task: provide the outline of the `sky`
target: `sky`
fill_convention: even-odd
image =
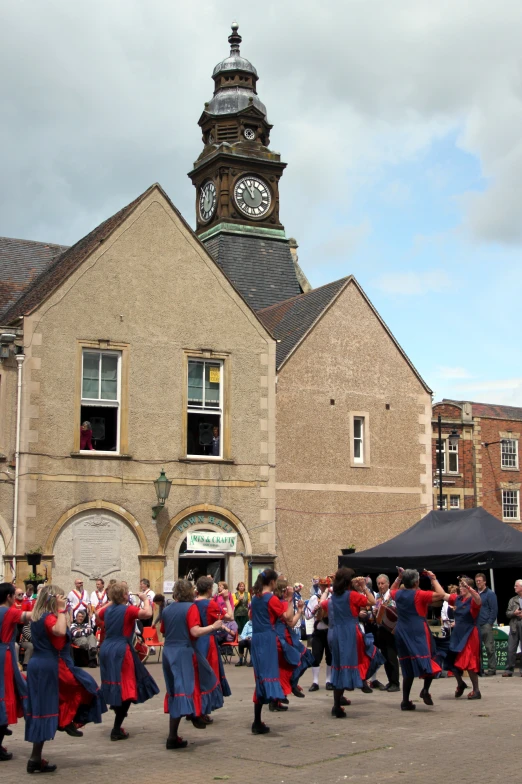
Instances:
[[[155,182],[159,182],[191,225],[195,224],[195,193],[187,174],[202,148],[198,119],[213,91],[212,68],[227,55],[230,24],[237,20],[243,40],[241,51],[259,70],[258,90],[272,124],[271,147],[289,164],[281,183],[281,217],[288,235],[297,238],[300,262],[313,287],[353,273],[439,401],[444,397],[522,406],[522,348],[520,321],[522,226],[522,3],[512,0],[270,0],[260,4],[221,0],[22,0],[2,4],[2,45],[0,49],[0,138],[1,150],[0,235],[70,245]]]

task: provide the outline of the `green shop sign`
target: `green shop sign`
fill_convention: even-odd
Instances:
[[[501,629],[494,629],[494,636],[495,652],[497,665],[497,669],[501,670],[505,670],[507,665],[508,639],[508,633]],[[488,660],[485,647],[482,644],[482,665],[484,670],[488,670]]]

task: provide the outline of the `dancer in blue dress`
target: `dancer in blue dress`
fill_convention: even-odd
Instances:
[[[482,602],[481,596],[475,589],[474,579],[467,577],[461,577],[459,588],[459,594],[445,594],[445,599],[450,605],[455,607],[455,623],[449,646],[451,664],[449,665],[454,673],[457,681],[456,698],[460,698],[467,687],[462,677],[463,670],[467,670],[473,686],[473,690],[468,696],[469,700],[481,699],[481,694],[479,686],[479,675],[481,667],[481,642],[479,628],[479,615]]]
[[[303,645],[298,636],[291,631],[300,623],[303,611],[304,603],[301,599],[297,603],[297,610],[294,614],[293,595],[293,590],[285,578],[279,577],[274,592],[275,596],[280,599],[284,609],[284,615],[277,620],[276,627],[280,683],[285,697],[291,693],[300,698],[304,698],[304,692],[298,686],[299,679],[306,670],[314,664],[315,660],[311,651]],[[279,711],[287,709],[279,702],[272,701],[269,706],[271,711]],[[290,608],[292,613],[290,618],[286,617]]]
[[[73,663],[70,650],[70,634],[66,609],[67,601],[63,589],[49,584],[42,589],[32,612],[31,635],[34,651],[28,665],[27,674],[28,701],[25,734],[25,739],[33,744],[32,754],[27,764],[27,773],[52,772],[57,768],[42,758],[42,751],[45,741],[52,740],[57,730],[61,730],[74,737],[82,737],[79,727],[91,722],[100,723],[102,713],[107,710],[103,697],[94,679]]]
[[[126,740],[130,735],[121,725],[128,713],[131,703],[142,703],[159,693],[159,688],[145,666],[140,660],[132,643],[136,621],[152,618],[152,610],[148,596],[144,593],[137,594],[144,607],[128,606],[129,596],[127,583],[121,582],[113,585],[109,590],[110,603],[102,607],[97,613],[98,623],[104,624],[105,636],[100,649],[100,670],[103,695],[115,714],[114,724],[110,734],[111,741]]]
[[[24,624],[31,620],[31,613],[23,611],[15,606],[15,586],[10,583],[0,583],[0,761],[9,761],[13,756],[2,746],[5,735],[12,735],[7,725],[16,724],[18,719],[23,717],[25,713],[27,694],[26,683],[17,666],[17,655],[15,647],[15,640],[18,624]]]
[[[361,610],[375,604],[375,597],[366,585],[364,577],[355,578],[354,570],[344,567],[336,572],[333,584],[333,591],[326,608],[322,607],[323,612],[327,610],[329,620],[328,641],[332,655],[331,683],[334,689],[334,705],[332,709],[332,715],[337,718],[345,718],[346,714],[342,706],[351,704],[344,697],[344,690],[362,689],[365,681],[370,678],[384,660],[373,644],[373,637],[367,640],[360,627],[358,617]]]
[[[251,658],[254,669],[255,678],[253,734],[265,734],[271,730],[261,720],[263,705],[272,702],[279,702],[286,699],[280,681],[276,626],[278,619],[286,613],[283,603],[273,593],[277,580],[278,575],[274,570],[267,568],[260,573],[252,590],[253,595],[251,603],[252,623],[252,629]],[[293,613],[291,605],[287,611],[288,620]]]
[[[419,590],[419,571],[411,569],[399,569],[399,573],[390,590],[390,596],[395,601],[398,618],[395,631],[395,640],[403,677],[403,696],[400,710],[407,711],[415,710],[415,706],[410,699],[410,693],[415,677],[424,678],[424,683],[420,696],[426,705],[433,705],[430,689],[434,677],[441,672],[441,668],[435,660],[435,644],[426,619],[428,607],[435,601],[444,600],[445,592],[438,582],[434,573],[426,570],[425,574],[430,578],[433,590],[427,591]],[[403,589],[398,590],[402,582]]]
[[[174,602],[165,608],[162,615],[161,630],[164,635],[163,669],[167,691],[164,709],[170,715],[169,734],[166,744],[166,749],[179,749],[187,747],[187,741],[179,737],[178,732],[180,720],[184,716],[189,717],[196,729],[204,729],[211,722],[210,713],[223,706],[223,694],[219,680],[203,653],[198,650],[197,641],[212,634],[222,627],[222,620],[217,620],[211,625],[202,626],[199,609],[194,602],[194,591],[192,585],[186,580],[181,579],[175,583],[173,595]]]
[[[197,594],[196,603],[200,616],[200,626],[205,627],[212,624],[218,620],[233,620],[234,616],[228,589],[221,605],[211,596],[214,583],[211,577],[201,576],[196,583]],[[199,636],[196,641],[196,648],[208,661],[218,679],[224,697],[230,697],[232,693],[225,674],[223,662],[216,637],[215,632],[209,635]]]

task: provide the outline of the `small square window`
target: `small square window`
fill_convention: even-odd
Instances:
[[[453,509],[459,509],[460,507],[460,496],[458,495],[450,495],[450,508]]]

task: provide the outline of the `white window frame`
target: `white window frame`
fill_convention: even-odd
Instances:
[[[223,359],[217,359],[187,355],[187,374],[186,383],[187,405],[186,413],[187,421],[187,442],[184,447],[186,456],[192,460],[216,461],[223,460],[224,436],[224,390],[225,380],[224,376],[225,368],[225,363]],[[219,365],[220,370],[219,407],[191,406],[189,399],[189,376],[188,369],[191,362],[206,365]],[[189,414],[206,414],[214,416],[219,416],[219,440],[220,456],[208,455],[196,455],[188,453],[188,420]],[[205,366],[203,372],[203,382],[202,393],[204,404],[205,386]]]
[[[518,443],[518,439],[503,438],[500,445],[501,455],[501,469],[518,470],[519,466]],[[509,451],[511,447],[513,451]]]
[[[356,464],[364,465],[365,461],[365,446],[366,426],[365,417],[357,415],[353,417],[352,448],[353,446],[353,462]],[[356,423],[360,423],[360,437],[356,437],[355,430]],[[360,444],[360,455],[356,457],[356,444]]]
[[[512,490],[502,489],[502,512],[503,520],[508,521],[520,521],[520,490]]]
[[[458,474],[459,470],[459,464],[458,443],[454,444],[451,444],[448,438],[443,438],[442,449],[440,453],[442,457],[442,474]],[[438,473],[439,470],[438,462],[439,448],[439,440],[437,436],[436,441],[436,463],[435,468]],[[456,466],[455,470],[450,470],[450,456],[454,455],[456,459]]]
[[[120,455],[121,417],[121,379],[122,357],[122,351],[118,350],[110,350],[87,347],[82,347],[81,362],[80,391],[80,406],[96,407],[103,408],[113,408],[117,409],[117,430],[116,451],[95,450],[95,455]],[[102,355],[116,356],[118,360],[117,365],[117,399],[113,400],[98,398],[83,398],[83,382],[84,358],[86,353],[93,354],[98,354],[100,358],[99,388],[101,392],[101,359]],[[91,450],[79,450],[83,454],[92,454]]]
[[[450,494],[450,509],[460,509],[460,496],[456,494]]]

